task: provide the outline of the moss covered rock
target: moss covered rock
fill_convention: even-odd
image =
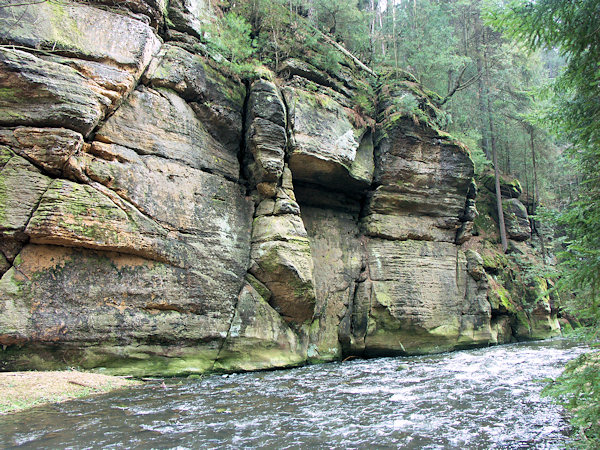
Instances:
[[[509,177],[501,173],[500,181],[500,185],[501,193],[504,198],[519,198],[523,190],[521,185],[518,179]],[[486,173],[480,176],[481,183],[490,193],[495,194],[495,177],[493,173]]]
[[[502,206],[504,214],[507,236],[511,239],[518,241],[524,241],[531,238],[531,228],[527,211],[524,205],[516,198],[503,200]]]

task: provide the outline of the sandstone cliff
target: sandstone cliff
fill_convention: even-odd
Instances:
[[[344,54],[339,70],[333,74],[314,59],[289,56],[272,71],[263,70],[245,80],[230,74],[219,55],[211,55],[204,43],[204,25],[215,18],[210,5],[199,0],[129,0],[116,7],[102,0],[82,3],[50,2],[0,9],[0,128],[0,370],[80,366],[124,374],[167,375],[260,369],[339,359],[348,355],[418,354],[557,335],[560,331],[541,278],[528,284],[515,278],[522,268],[482,236],[470,239],[476,213],[473,165],[466,148],[436,127],[436,108],[411,76],[375,79]],[[510,236],[523,255],[530,255],[526,213],[514,194],[507,204]],[[493,219],[484,210],[479,224]]]

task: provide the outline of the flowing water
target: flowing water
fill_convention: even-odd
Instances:
[[[73,401],[0,417],[0,448],[275,448],[458,448],[462,449],[493,448],[559,448],[567,442],[569,429],[561,409],[538,395],[544,384],[538,380],[558,376],[564,363],[585,351],[585,347],[562,339],[544,342],[524,343],[422,357],[357,360],[269,372],[209,376],[199,380],[175,379],[82,400]]]

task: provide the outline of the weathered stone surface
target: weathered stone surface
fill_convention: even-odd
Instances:
[[[215,369],[228,371],[257,370],[268,368],[287,367],[298,365],[306,361],[306,350],[304,344],[281,317],[258,293],[251,285],[246,285],[241,291],[232,323],[227,337],[215,363]]]
[[[513,335],[519,340],[536,340],[547,339],[561,335],[560,324],[557,318],[556,314],[552,314],[548,305],[539,305],[536,309],[530,312],[521,311],[516,317],[516,322],[513,326]]]
[[[473,174],[473,163],[465,151],[430,128],[418,126],[406,119],[399,119],[389,126],[386,135],[381,139],[377,152],[377,168],[374,180],[380,185],[370,196],[365,214],[364,223],[368,234],[373,236],[397,239],[418,239],[454,242],[462,220],[464,221],[465,204],[470,187]]]
[[[89,150],[90,153],[83,162],[86,175],[108,187],[124,199],[134,205],[145,215],[150,217],[169,229],[206,236],[228,249],[233,246],[246,247],[250,237],[251,205],[240,186],[219,176],[189,167],[184,164],[151,155],[138,155],[133,151],[117,145],[94,142]]]
[[[182,269],[128,255],[51,246],[29,245],[22,251],[14,265],[0,280],[0,345],[19,344],[2,353],[2,368],[45,368],[76,364],[85,368],[104,367],[113,372],[136,375],[148,374],[177,375],[206,372],[212,368],[222,342],[229,329],[239,288],[234,292],[229,291],[233,286],[207,286],[202,269]]]
[[[215,172],[237,181],[239,174],[239,164],[236,153],[224,147],[209,134],[205,127],[196,117],[190,106],[182,99],[170,90],[162,89],[155,90],[146,88],[141,88],[132,93],[128,99],[118,110],[97,132],[96,139],[106,143],[114,143],[130,148],[143,155],[154,155],[181,162],[197,169],[204,169]]]
[[[330,188],[345,191],[359,190],[367,188],[372,180],[373,163],[371,134],[366,132],[366,128],[356,128],[351,122],[351,113],[327,95],[305,91],[297,88],[287,87],[284,92],[293,134],[292,147],[288,163],[296,181],[313,183]]]
[[[514,339],[512,331],[511,320],[510,316],[503,315],[492,318],[491,327],[493,339],[493,343],[502,344],[510,343]]]
[[[282,177],[284,166],[284,158],[287,142],[286,127],[287,123],[285,106],[278,88],[273,83],[263,80],[257,80],[251,87],[246,116],[246,159],[245,166],[248,176],[255,185],[277,182]]]
[[[87,136],[104,116],[112,104],[111,100],[98,91],[97,86],[71,67],[43,60],[22,51],[3,48],[0,52],[0,126],[16,126],[20,125],[50,127],[66,127]]]
[[[104,97],[109,103],[106,114],[108,115],[114,111],[134,88],[139,78],[139,74],[132,74],[130,71],[98,62],[55,56],[53,57],[45,57],[46,61],[53,62],[67,66],[77,71],[87,79],[92,89]]]
[[[292,174],[283,161],[283,153],[280,157],[281,170],[279,176],[271,183],[261,182],[257,186],[262,199],[256,208],[252,231],[252,243],[250,272],[272,292],[268,302],[286,321],[294,324],[297,329],[313,318],[316,299],[313,278],[313,265],[307,233],[300,214],[300,210],[295,198]],[[283,105],[273,103],[281,100],[274,97],[270,100],[266,100],[266,109],[256,107],[258,100],[250,103],[250,123],[256,123],[256,113],[269,118],[269,123],[278,126],[275,122],[281,123],[285,120],[281,110]],[[260,97],[277,95],[276,88],[269,83],[259,84],[254,91]],[[254,148],[259,157],[262,150]]]
[[[11,264],[7,259],[4,254],[0,253],[0,277],[10,269],[11,265]]]
[[[372,284],[370,295],[370,307],[365,340],[365,350],[366,354],[421,353],[441,351],[453,348],[487,344],[492,341],[490,326],[490,308],[485,295],[486,290],[481,288],[468,272],[466,258],[454,244],[411,241],[386,241],[371,239],[367,244],[369,271]]]
[[[79,163],[90,177],[105,184],[95,188],[57,179],[45,195],[27,229],[32,242],[57,244],[84,249],[37,245],[29,245],[0,282],[0,291],[5,302],[1,305],[0,338],[4,346],[19,343],[23,348],[14,348],[3,356],[4,367],[38,367],[31,357],[32,351],[49,364],[77,363],[85,367],[107,367],[120,373],[143,374],[172,374],[200,373],[215,369],[215,361],[229,328],[248,263],[251,209],[239,186],[220,177],[153,156],[139,156],[132,150],[114,145],[95,143],[90,148],[91,154],[79,155]],[[91,248],[122,251],[120,253],[95,252]],[[40,304],[33,312],[27,308],[32,302]],[[140,213],[133,205],[134,201],[143,207]]]
[[[178,266],[197,268],[202,271],[203,284],[212,290],[217,298],[222,286],[238,286],[246,271],[250,254],[251,203],[246,199],[240,186],[221,177],[191,168],[184,165],[153,156],[140,156],[131,150],[115,145],[94,143],[89,150],[94,154],[88,156],[83,163],[88,176],[114,191],[118,196],[136,207],[140,214],[161,226],[166,234],[156,242],[159,260],[165,259]],[[143,237],[144,228],[139,227],[138,232]],[[135,246],[130,250],[120,250],[135,253]]]
[[[0,282],[1,303],[0,342],[10,347],[2,356],[2,368],[43,367],[77,364],[86,367],[105,367],[112,371],[135,374],[172,374],[200,373],[212,370],[233,318],[234,310],[248,265],[250,249],[251,205],[240,186],[220,176],[190,167],[185,164],[151,155],[141,155],[126,147],[95,142],[69,158],[69,167],[78,169],[76,179],[90,184],[79,184],[64,180],[55,180],[50,189],[39,190],[33,219],[20,223],[32,243],[61,245],[30,245],[24,249]],[[40,171],[2,146],[3,171],[11,171],[16,160],[36,174]],[[27,129],[27,148],[42,139],[43,133],[36,134]],[[6,134],[14,141],[17,130]],[[28,307],[33,303],[40,305],[34,311]],[[44,138],[51,141],[57,137],[51,134]]]
[[[330,89],[330,93],[335,92],[335,96],[345,104],[349,103],[345,99],[351,99],[357,86],[350,69],[347,69],[340,66],[339,70],[327,72],[325,67],[318,68],[308,62],[293,58],[287,58],[278,68],[279,75],[288,81],[288,83],[298,87],[316,83],[318,86]]]
[[[168,0],[119,0],[119,7],[126,8],[136,14],[140,14],[149,18],[151,27],[157,28],[163,24],[167,10]],[[83,0],[87,3],[105,5],[111,7],[115,7],[114,0]],[[136,18],[142,20],[146,20],[146,18],[137,16]]]
[[[0,145],[0,170],[6,165],[15,154],[11,151],[9,147],[4,145]]]
[[[465,251],[465,256],[467,260],[467,271],[475,281],[481,281],[486,279],[486,274],[483,259],[480,254],[473,250],[469,249]]]
[[[29,222],[25,231],[32,243],[59,245],[116,251],[148,257],[149,259],[168,260],[160,240],[166,240],[167,231],[143,216],[130,205],[123,202],[117,204],[93,187],[64,180],[55,180],[44,193],[34,214]]]
[[[524,241],[530,239],[531,235],[531,228],[526,208],[519,200],[515,198],[507,199],[502,202],[507,235],[510,239],[518,241]]]
[[[326,360],[339,357],[350,352],[353,337],[351,319],[353,312],[356,307],[353,303],[354,296],[364,263],[364,244],[360,237],[357,214],[302,205],[302,215],[310,241],[311,254],[314,265],[313,272],[316,296],[315,323],[311,330],[309,352],[308,356],[313,360]]]
[[[299,215],[286,214],[275,216],[259,216],[254,220],[252,234],[252,243],[259,243],[273,241],[281,241],[290,242],[297,241],[303,244],[308,242],[305,227]]]
[[[523,241],[510,246],[519,259],[496,249],[493,231],[470,238],[471,221],[477,220],[472,163],[465,148],[441,131],[437,107],[414,79],[386,80],[375,102],[369,82],[348,58],[334,72],[317,53],[328,44],[308,45],[306,62],[288,58],[275,78],[265,69],[247,88],[218,68],[221,57],[201,42],[209,39],[207,25],[215,18],[210,1],[198,0],[126,0],[110,11],[93,7],[98,4],[115,6],[111,0],[80,1],[76,4],[50,1],[11,10],[23,12],[21,19],[0,7],[0,24],[7,24],[0,56],[0,156],[0,360],[0,370],[43,369],[73,365],[135,375],[166,375],[264,369],[364,355],[418,354],[556,335],[556,312],[550,305],[546,280],[533,276],[536,259]],[[521,187],[509,180],[505,195],[516,198]],[[152,25],[170,42],[161,47]],[[380,105],[378,124],[372,119],[374,102]],[[513,211],[520,227],[524,216],[519,208]],[[30,53],[9,49],[10,44],[31,49]]]
[[[23,6],[16,6],[9,8],[0,8],[0,22],[4,31],[2,38],[18,45],[40,49],[50,49],[83,59],[89,59],[118,66],[128,70],[137,77],[143,72],[153,54],[158,50],[160,43],[154,32],[146,23],[123,14],[119,14],[80,3],[59,2],[39,2]]]
[[[290,194],[288,194],[285,189],[279,189],[277,193],[277,197],[274,204],[273,211],[273,215],[278,215],[291,214],[300,216],[300,209],[298,203],[294,199],[295,197],[292,190]]]
[[[531,328],[529,338],[534,340],[545,339],[560,336],[561,334],[560,324],[557,317],[556,312],[553,312],[547,303],[535,309],[529,317],[531,325]]]
[[[19,156],[13,156],[4,166],[0,172],[0,233],[18,234],[23,231],[37,207],[41,198],[51,184],[52,179],[44,175],[33,165]]]
[[[8,233],[4,232],[2,238],[0,238],[0,251],[9,263],[13,263],[12,262],[20,252],[24,246],[24,242],[27,238],[24,236],[18,236],[10,235],[13,233]]]
[[[545,339],[560,335],[560,325],[557,318],[557,312],[551,308],[547,279],[538,276],[528,278],[529,282],[521,286],[525,294],[523,310],[518,311],[516,317],[517,321],[514,327],[514,333],[517,338],[528,340]]]
[[[323,86],[332,86],[332,79],[324,72],[318,69],[309,63],[293,58],[287,58],[278,68],[278,72],[285,78],[290,78],[295,75],[296,75]]]
[[[57,176],[62,173],[70,157],[79,152],[83,145],[83,137],[81,134],[68,129],[60,128],[18,128],[14,129],[0,129],[0,142],[9,146],[13,152],[21,156],[51,175]]]
[[[500,178],[500,183],[501,195],[505,198],[519,198],[523,190],[519,180],[507,176],[501,173]],[[486,189],[491,193],[495,195],[495,177],[494,173],[484,173],[480,178],[481,182]]]
[[[392,214],[371,214],[365,217],[362,221],[363,229],[367,235],[375,237],[402,240],[408,239],[447,242],[454,242],[457,230],[456,229],[457,221],[449,218],[435,218],[419,215],[396,215]],[[384,196],[390,198],[392,202],[396,202],[395,196],[385,194],[379,195],[375,193],[378,197],[378,201],[382,201]],[[402,210],[397,210],[399,214]]]
[[[208,0],[170,0],[168,7],[168,15],[171,27],[183,32],[191,34],[198,37],[202,37],[208,26],[215,17],[214,12]]]
[[[488,282],[488,299],[492,309],[492,329],[498,334],[496,342],[502,343],[514,340],[542,339],[559,335],[560,330],[556,311],[551,308],[548,296],[548,281],[537,274],[537,268],[541,263],[541,255],[525,241],[509,241],[510,252],[504,254],[498,245],[497,216],[494,194],[485,190],[477,197],[477,209],[482,211],[475,221],[479,235],[466,244],[480,253]],[[529,236],[529,222],[522,217],[518,221],[516,215],[526,216],[525,207],[515,198],[503,200],[507,230],[520,226],[519,221],[526,230],[521,229],[522,237]],[[516,214],[508,212],[514,206]],[[507,326],[511,328],[508,333]]]
[[[286,321],[301,324],[313,318],[315,303],[315,296],[313,282],[313,267],[308,239],[296,239],[292,241],[270,241],[259,243],[253,243],[251,255],[253,262],[250,271],[254,276],[267,286],[272,293],[269,303]]]
[[[232,80],[214,68],[202,57],[191,53],[177,46],[164,44],[156,58],[152,60],[143,79],[147,84],[153,87],[162,87],[174,90],[183,98],[189,102],[201,121],[207,126],[209,132],[226,147],[237,151],[241,140],[242,124],[242,112],[245,96],[245,88],[243,84]]]

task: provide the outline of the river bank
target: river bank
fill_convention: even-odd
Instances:
[[[0,373],[0,414],[6,414],[45,404],[61,402],[73,399],[112,391],[124,387],[128,387],[140,384],[139,381],[112,376],[76,371],[53,371],[45,372],[27,371],[25,372],[8,372]]]

